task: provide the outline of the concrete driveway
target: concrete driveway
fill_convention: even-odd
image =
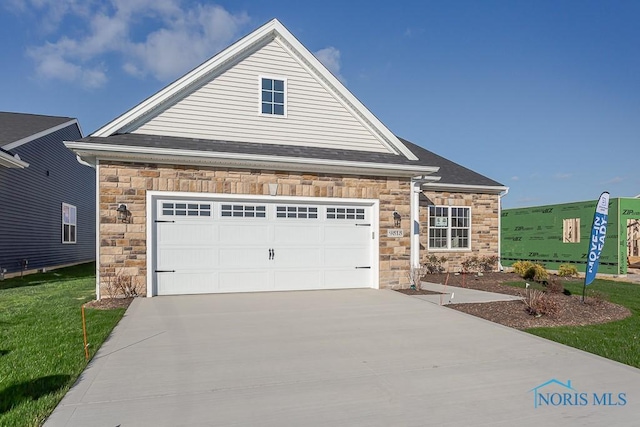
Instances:
[[[640,374],[639,370],[495,324],[409,296],[386,290],[344,290],[164,297],[135,300],[107,342],[47,422],[45,426],[299,426],[303,425],[366,426],[599,425],[636,425],[640,411]]]

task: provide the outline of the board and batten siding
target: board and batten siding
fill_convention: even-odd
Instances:
[[[14,169],[0,168],[0,199],[2,203],[0,210],[0,268],[6,269],[7,273],[20,272],[22,259],[28,260],[27,270],[46,268],[68,264],[95,260],[95,170],[78,162],[75,154],[63,146],[63,140],[76,140],[83,136],[74,124],[13,149],[30,166],[24,169]],[[77,244],[62,244],[62,202],[77,206]]]
[[[361,120],[351,112],[309,72],[275,39],[255,51],[195,91],[130,132],[144,134],[244,142],[266,143],[379,152],[390,152],[378,136]],[[286,80],[286,117],[259,114],[260,102],[260,76]]]

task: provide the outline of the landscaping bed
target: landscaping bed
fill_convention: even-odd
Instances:
[[[460,304],[451,304],[447,307],[495,322],[510,327],[521,329],[540,327],[579,326],[606,323],[627,318],[632,314],[630,310],[623,306],[607,301],[605,296],[598,293],[588,292],[584,304],[579,296],[566,291],[566,293],[545,293],[546,304],[554,309],[555,313],[538,316],[531,315],[523,301],[506,301],[482,303]],[[449,275],[448,280],[446,274],[430,274],[423,277],[423,281],[438,283],[478,290],[526,297],[525,281],[519,276],[513,273],[485,273],[480,276],[472,274]],[[575,289],[579,282],[574,279],[554,278],[560,282]],[[542,285],[532,283],[532,288],[545,289]]]

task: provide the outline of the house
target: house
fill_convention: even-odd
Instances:
[[[347,288],[396,288],[409,286],[408,269],[421,263],[420,247],[450,257],[453,265],[465,255],[498,255],[499,196],[507,189],[500,184],[394,135],[277,20],[272,20],[87,137],[65,144],[98,170],[99,226],[99,259],[98,296],[121,277],[136,283],[147,296],[177,294]],[[420,221],[433,225],[421,234]]]
[[[63,141],[83,137],[77,119],[7,112],[0,112],[0,200],[4,201],[0,214],[0,277],[95,260],[95,170],[88,165],[79,163],[76,155],[64,146]]]
[[[579,271],[585,272],[587,254],[589,250],[592,223],[597,201],[589,201],[511,209],[505,209],[502,214],[502,261],[505,266],[510,266],[518,260],[526,260],[543,264],[546,268],[557,270],[561,264],[574,264]],[[598,272],[606,274],[625,275],[629,273],[629,268],[640,268],[640,198],[612,198],[609,200],[608,223],[605,244],[601,254]]]

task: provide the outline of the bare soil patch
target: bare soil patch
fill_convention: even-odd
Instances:
[[[104,310],[120,308],[126,308],[130,305],[134,298],[104,298],[100,300],[94,300],[89,302],[85,304],[85,307],[95,309]]]
[[[451,304],[447,307],[495,322],[512,328],[523,329],[537,327],[576,326],[603,323],[624,319],[632,314],[627,308],[599,298],[588,298],[582,304],[580,296],[561,293],[546,293],[546,297],[557,307],[557,312],[553,315],[533,316],[527,312],[525,304],[521,301],[508,301],[465,304]],[[480,277],[471,274],[463,275],[449,275],[448,280],[446,274],[430,274],[423,277],[423,281],[445,284],[479,290],[525,297],[525,289],[504,285],[505,282],[523,281],[521,277],[513,273],[486,273]],[[556,278],[561,281],[566,279]]]

